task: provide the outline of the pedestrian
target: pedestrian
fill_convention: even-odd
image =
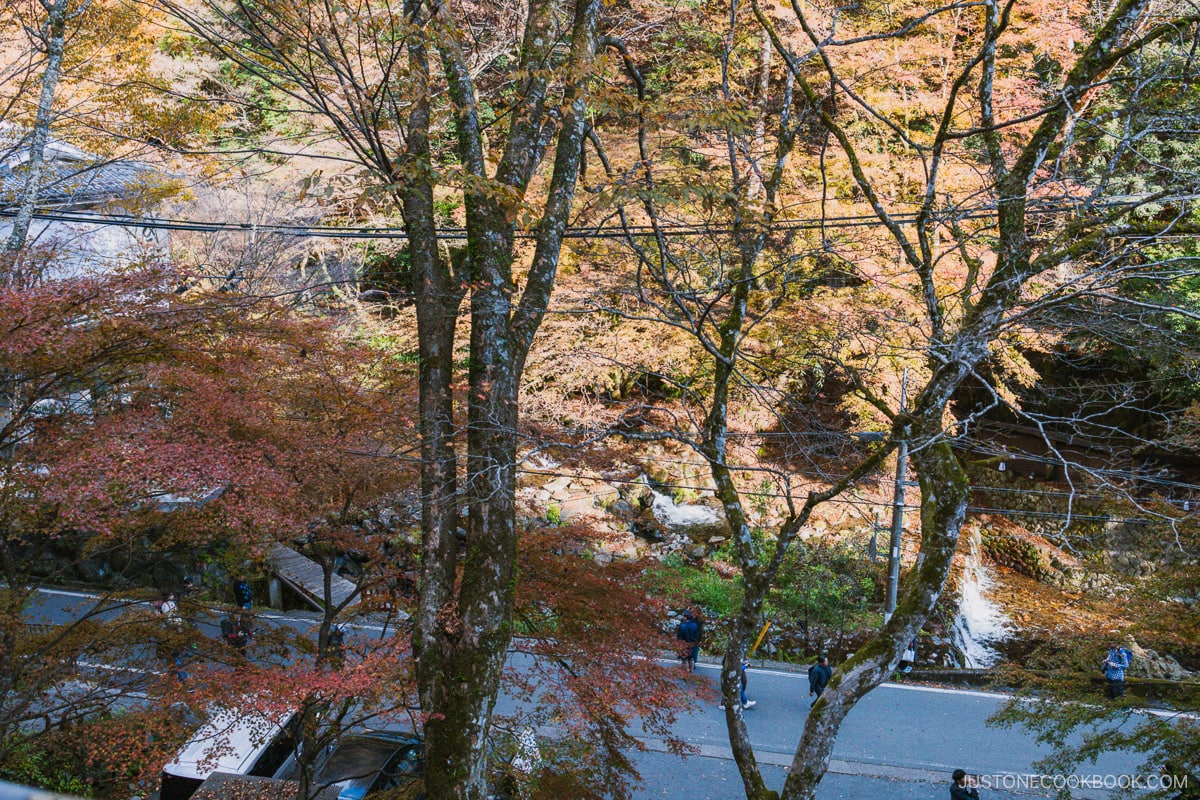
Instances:
[[[809,669],[808,674],[810,686],[810,696],[814,698],[812,706],[819,700],[822,693],[832,677],[832,670],[828,662],[828,657],[822,653],[818,658],[817,662]]]
[[[328,643],[328,648],[329,662],[333,669],[338,670],[342,668],[344,661],[345,634],[341,625],[334,625],[330,631]]]
[[[158,614],[170,625],[177,628],[182,627],[182,619],[179,614],[177,605],[174,594],[170,592],[163,592],[155,607]]]
[[[1117,699],[1125,695],[1125,673],[1129,666],[1129,658],[1126,653],[1126,649],[1118,646],[1112,646],[1100,667],[1106,680],[1106,698],[1111,699]]]
[[[683,612],[683,619],[676,628],[676,638],[683,643],[681,650],[681,660],[683,665],[689,673],[694,672],[698,656],[699,646],[702,636],[702,627],[696,615],[690,608]]]
[[[237,578],[233,584],[233,591],[236,605],[243,609],[248,610],[252,608],[252,591],[248,582],[243,578]]]
[[[240,652],[246,648],[251,638],[251,634],[240,615],[229,613],[221,620],[220,627],[223,640]]]
[[[747,657],[740,660],[739,669],[739,688],[740,702],[743,709],[748,709],[754,707],[758,701],[747,699],[746,690],[748,680],[747,677],[747,670],[751,663]],[[725,705],[723,701],[719,706],[720,710],[725,710]]]
[[[190,677],[184,665],[183,654],[179,652],[174,652],[171,657],[171,664],[169,670],[173,677],[182,683],[186,683]]]
[[[910,673],[915,665],[917,641],[915,637],[909,644],[903,653],[898,668],[901,673]]]
[[[952,774],[952,783],[950,789],[950,796],[951,800],[979,800],[980,796],[978,790],[975,786],[969,785],[966,772],[962,769],[956,769]]]

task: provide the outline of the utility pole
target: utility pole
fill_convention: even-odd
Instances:
[[[898,445],[895,483],[890,536],[889,567],[886,602],[884,612],[885,624],[895,611],[897,601],[900,560],[907,478],[908,444],[906,439],[901,439]],[[904,414],[906,402],[907,369],[902,376],[900,403],[900,412]]]
[[[874,564],[877,560],[878,544],[878,534],[880,529],[879,514],[877,510],[874,514],[871,539],[869,543],[868,554],[870,563]]]

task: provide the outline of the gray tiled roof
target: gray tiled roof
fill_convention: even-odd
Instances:
[[[106,160],[52,139],[47,145],[38,203],[39,207],[92,205],[111,200],[136,197],[147,183],[152,182],[158,171],[148,165],[134,161]],[[15,139],[9,129],[0,132],[0,210],[13,208],[18,203],[26,181],[27,172],[28,144],[22,139]]]
[[[38,206],[89,205],[109,200],[135,197],[156,171],[147,165],[128,161],[59,162],[50,161],[45,164]],[[8,208],[16,205],[24,188],[26,171],[24,164],[14,169],[0,165],[0,208]]]

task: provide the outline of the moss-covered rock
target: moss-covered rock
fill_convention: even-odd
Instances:
[[[1005,524],[991,524],[981,530],[981,543],[985,553],[994,562],[1039,581],[1066,588],[1078,588],[1083,578],[1082,566],[1077,559],[1038,535],[1014,526]]]

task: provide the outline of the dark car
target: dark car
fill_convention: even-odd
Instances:
[[[423,773],[423,754],[421,740],[410,734],[372,733],[347,736],[343,738],[318,760],[313,779],[314,788],[336,787],[338,800],[361,800],[368,794],[407,786],[418,781]]]
[[[410,787],[414,797],[423,797],[422,778],[424,774],[423,743],[419,736],[412,733],[373,732],[346,736],[330,748],[317,764],[312,783],[316,789],[337,788],[337,800],[361,800],[371,793]],[[532,729],[527,729],[512,745],[512,753],[502,754],[493,748],[492,755],[496,761],[487,796],[491,800],[507,800],[520,796],[520,784],[541,764],[541,756]]]

